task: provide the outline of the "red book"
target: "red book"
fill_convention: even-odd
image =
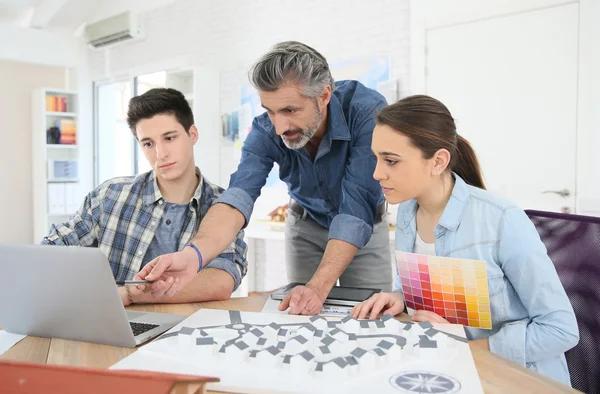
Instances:
[[[118,370],[105,370],[101,369],[30,363],[0,360],[0,380],[1,384],[0,393],[31,394],[43,393],[78,394],[82,393],[91,394],[122,393],[165,394],[188,393],[192,394],[205,393],[207,382],[218,382],[219,378],[140,371]]]

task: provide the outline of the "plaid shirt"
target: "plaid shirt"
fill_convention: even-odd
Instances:
[[[134,177],[118,177],[107,181],[88,194],[79,210],[64,224],[52,225],[49,235],[44,238],[41,243],[49,245],[69,245],[89,247],[98,247],[107,255],[115,280],[131,280],[139,271],[144,257],[155,235],[158,224],[163,216],[165,205],[153,171]],[[184,227],[179,242],[178,250],[182,249],[195,235],[202,219],[221,193],[223,189],[207,181],[196,168],[200,181],[197,189],[189,205],[190,209],[184,221]],[[221,254],[209,263],[207,267],[221,269],[229,273],[234,279],[236,290],[247,271],[246,245],[243,239],[244,234],[242,230],[231,245]]]

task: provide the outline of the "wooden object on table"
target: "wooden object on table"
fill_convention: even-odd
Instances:
[[[120,370],[107,370],[90,368],[29,363],[3,360],[0,363],[0,380],[5,391],[12,393],[29,394],[45,392],[54,392],[64,394],[75,394],[83,392],[90,394],[98,394],[122,392],[132,393],[139,392],[146,394],[197,394],[206,392],[206,383],[219,381],[219,378],[151,372]]]

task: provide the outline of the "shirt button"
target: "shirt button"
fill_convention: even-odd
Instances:
[[[441,241],[440,239],[440,243],[444,243],[444,242],[443,238]]]
[[[161,200],[163,199],[159,200],[159,204],[162,205],[163,204],[163,200]]]
[[[171,224],[171,220],[169,219],[167,219],[166,222],[167,225],[170,225]]]
[[[321,186],[323,186],[324,183],[321,181],[319,181],[318,185]]]
[[[137,252],[138,255],[141,255],[142,253],[141,249],[140,251]]]
[[[154,221],[150,224],[153,226],[156,226],[156,221]]]

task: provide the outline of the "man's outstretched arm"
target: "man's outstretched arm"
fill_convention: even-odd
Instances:
[[[184,287],[173,297],[163,296],[156,298],[151,293],[144,293],[133,286],[129,286],[129,296],[126,289],[125,287],[118,288],[124,305],[148,303],[190,303],[207,301],[224,300],[229,299],[234,289],[234,279],[229,273],[220,269],[212,268],[207,268],[196,275],[193,280]]]

